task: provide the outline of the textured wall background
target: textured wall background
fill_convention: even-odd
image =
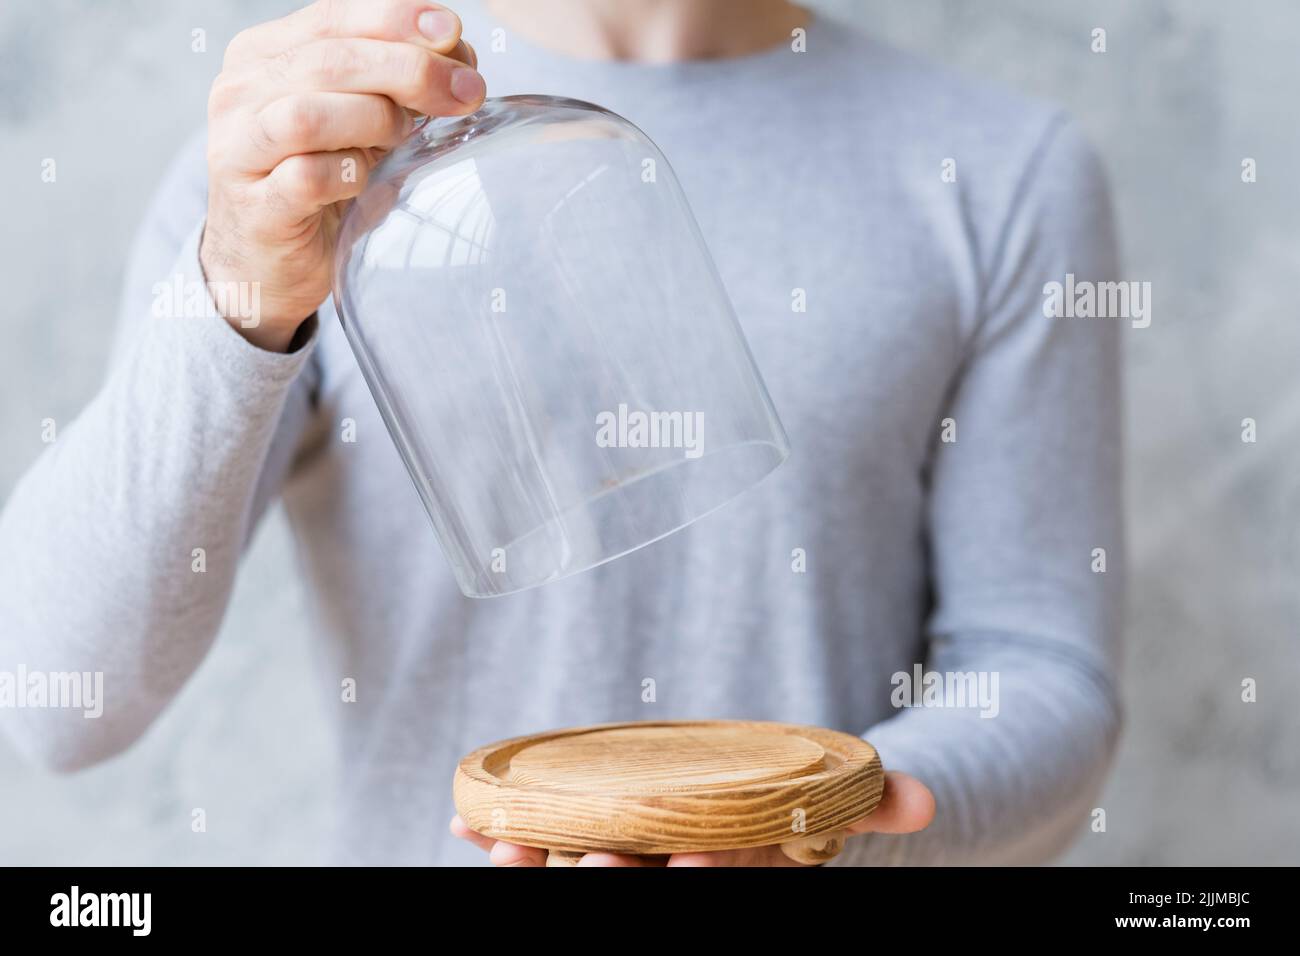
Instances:
[[[1300,712],[1292,698],[1300,677],[1300,318],[1294,286],[1300,275],[1300,125],[1296,121],[1300,8],[1286,0],[1105,0],[1084,5],[1058,0],[824,0],[820,3],[897,45],[1065,104],[1088,126],[1111,171],[1126,248],[1127,278],[1153,282],[1154,324],[1127,332],[1129,483],[1132,583],[1125,741],[1107,794],[1108,832],[1083,837],[1066,859],[1078,863],[1220,864],[1300,862]],[[41,419],[70,420],[100,381],[126,248],[156,178],[185,135],[203,121],[207,88],[234,31],[296,5],[282,0],[11,0],[0,7],[0,288],[0,496],[39,453]],[[70,778],[48,776],[24,766],[0,741],[0,863],[313,863],[332,808],[316,780],[326,778],[334,754],[304,680],[310,640],[286,529],[278,516],[263,529],[247,562],[220,640],[195,679],[142,743],[117,761]],[[190,832],[190,808],[207,809],[208,833]],[[1239,701],[1244,677],[1259,681],[1259,703]],[[1089,52],[1090,30],[1108,31],[1108,53]],[[1258,161],[1259,182],[1240,182],[1242,157]],[[57,185],[39,181],[45,157],[58,160]],[[1258,420],[1258,443],[1239,440],[1244,417]],[[207,53],[191,52],[191,29],[207,30]]]

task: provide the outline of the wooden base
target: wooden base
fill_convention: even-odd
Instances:
[[[825,863],[842,849],[846,827],[873,811],[883,791],[883,770],[874,748],[858,737],[828,730],[775,723],[728,721],[684,721],[599,725],[516,738],[482,748],[463,758],[454,779],[455,806],[470,828],[493,838],[549,850],[548,866],[573,866],[586,851],[655,855],[780,845],[789,858],[808,864]]]

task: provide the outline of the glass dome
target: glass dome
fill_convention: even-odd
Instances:
[[[469,117],[428,120],[377,165],[340,227],[334,299],[348,339],[465,595],[479,598],[509,593],[595,566],[671,533],[721,505],[761,479],[788,456],[787,439],[676,177],[655,145],[629,121],[590,103],[543,96],[494,98]]]

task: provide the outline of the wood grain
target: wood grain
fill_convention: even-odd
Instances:
[[[453,784],[455,806],[470,828],[493,838],[558,851],[551,865],[564,865],[567,855],[596,851],[642,854],[664,854],[788,844],[786,854],[803,862],[824,862],[842,846],[841,830],[874,810],[883,791],[883,771],[876,750],[860,738],[830,730],[769,722],[719,721],[677,721],[595,725],[515,738],[478,749],[461,760]]]

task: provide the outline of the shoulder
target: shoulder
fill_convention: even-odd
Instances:
[[[820,15],[809,31],[809,54],[818,58],[824,88],[850,125],[877,139],[872,146],[894,154],[901,164],[922,164],[928,172],[948,160],[965,195],[992,209],[1011,207],[1019,193],[1039,181],[1093,190],[1105,188],[1100,157],[1079,123],[1056,103],[940,64],[869,37],[854,26],[827,15]]]

